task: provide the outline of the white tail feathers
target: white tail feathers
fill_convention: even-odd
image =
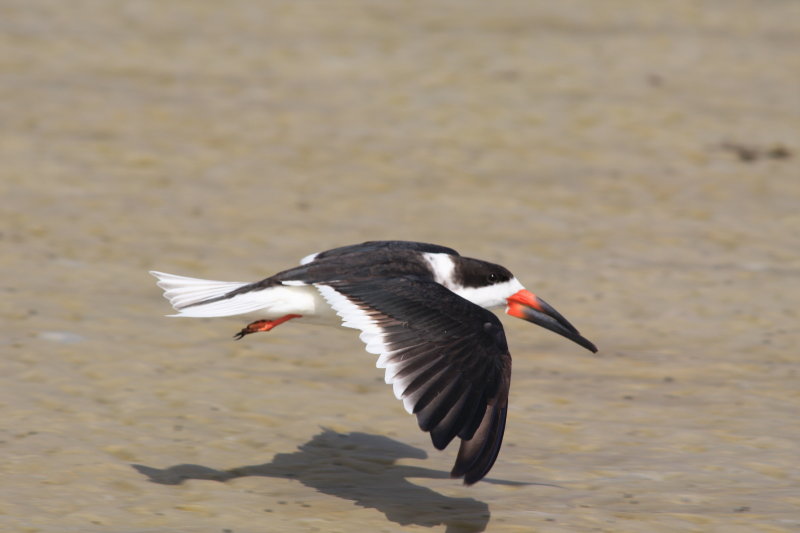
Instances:
[[[322,297],[316,287],[297,280],[284,281],[275,285],[257,286],[234,295],[228,296],[232,291],[252,284],[244,282],[230,282],[206,280],[175,275],[154,271],[149,272],[158,279],[157,285],[164,290],[164,296],[179,313],[167,316],[190,317],[223,317],[258,312],[259,319],[277,319],[289,314],[303,315],[308,321],[323,324],[339,324],[338,317]]]
[[[205,304],[201,302],[221,297],[232,291],[249,284],[245,282],[229,282],[199,279],[160,272],[152,271],[150,273],[158,279],[157,285],[164,290],[164,296],[178,313],[170,316],[203,317],[211,317],[228,316],[250,312],[262,308],[265,304],[263,297],[256,299],[251,297],[247,299],[248,292],[231,299],[218,300]]]

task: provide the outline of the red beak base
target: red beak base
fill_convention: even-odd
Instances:
[[[551,306],[528,290],[523,289],[508,297],[506,313],[510,315],[536,324],[565,337],[593,352],[597,352],[596,346],[581,335],[575,327]]]

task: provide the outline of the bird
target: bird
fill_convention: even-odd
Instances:
[[[435,448],[442,451],[457,437],[461,440],[451,476],[470,486],[485,477],[497,460],[505,430],[511,374],[511,357],[502,323],[490,309],[504,307],[508,315],[526,320],[560,335],[595,353],[598,349],[548,303],[525,288],[506,267],[461,255],[450,247],[412,241],[367,241],[304,256],[299,265],[255,282],[213,281],[151,271],[164,295],[180,317],[220,317],[249,314],[255,319],[235,335],[236,340],[257,332],[266,332],[288,321],[335,325],[358,329],[367,352],[377,355],[376,366],[385,370],[384,378],[409,414],[415,415],[420,430],[428,432]]]

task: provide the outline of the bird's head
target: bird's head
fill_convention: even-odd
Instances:
[[[456,262],[452,272],[442,278],[443,284],[461,296],[485,308],[492,308],[504,306],[507,314],[531,322],[561,335],[593,352],[597,352],[595,345],[581,335],[576,328],[551,306],[524,287],[510,271],[499,265],[480,260],[462,257]]]

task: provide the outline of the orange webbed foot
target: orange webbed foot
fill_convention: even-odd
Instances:
[[[303,315],[289,314],[274,320],[261,320],[255,321],[249,324],[234,336],[234,339],[239,340],[246,335],[259,332],[266,332],[289,320],[296,318],[299,318]]]

